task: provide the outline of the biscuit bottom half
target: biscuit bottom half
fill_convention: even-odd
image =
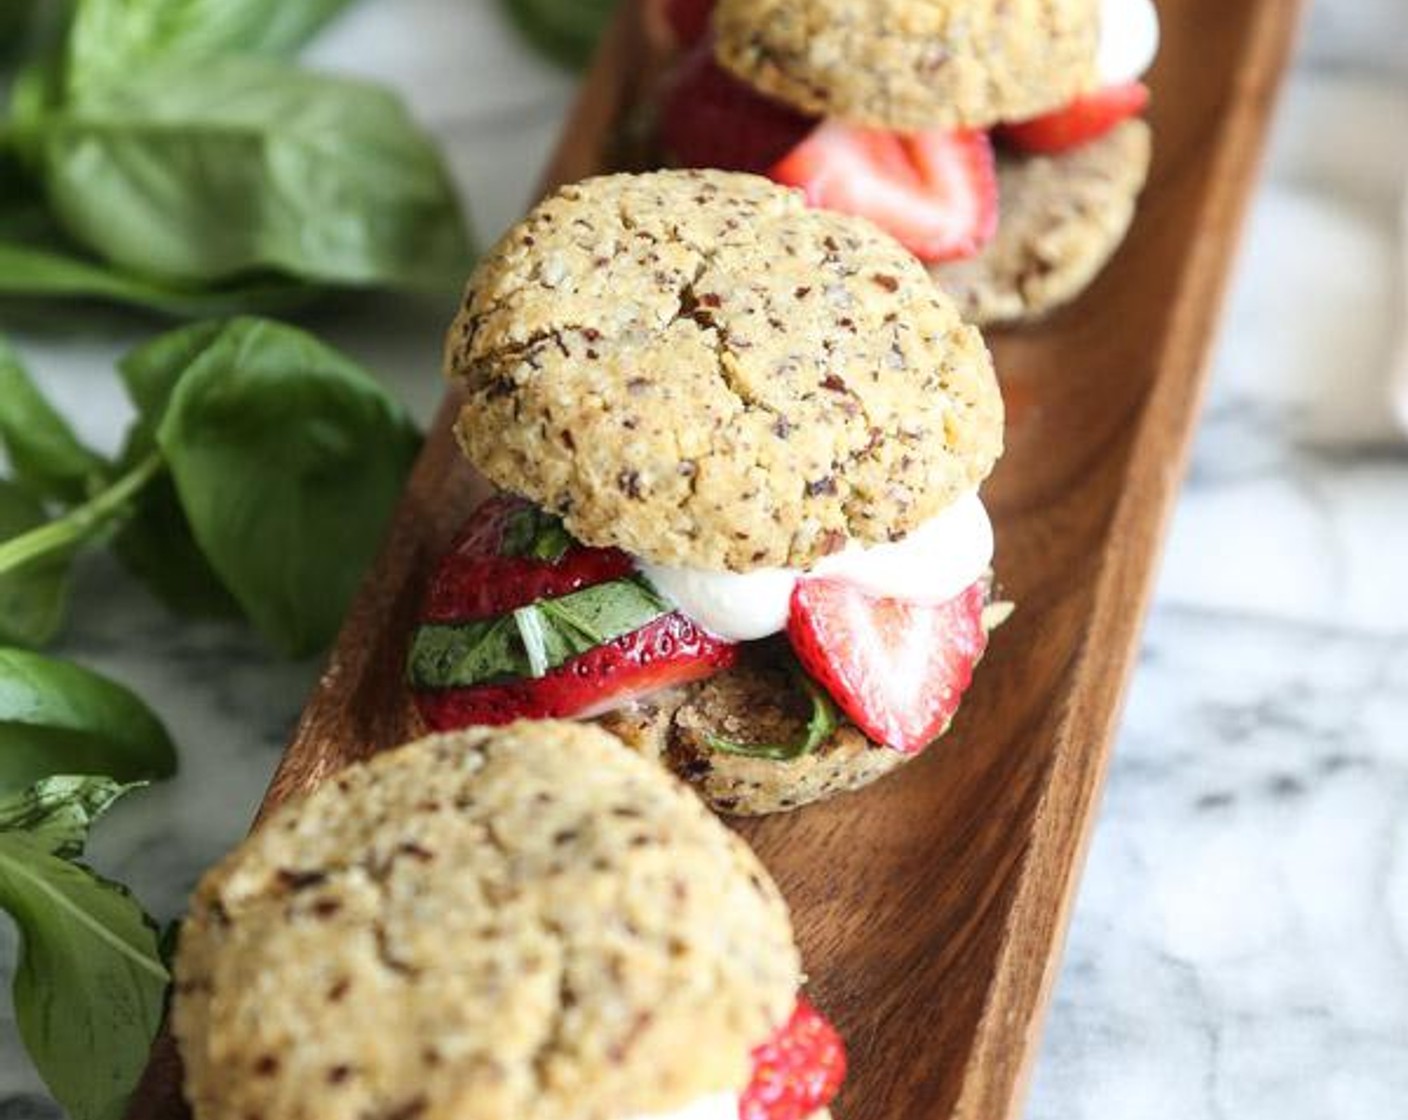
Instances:
[[[1126,120],[1104,137],[1060,156],[1002,155],[999,161],[1000,222],[995,237],[977,257],[931,266],[930,273],[957,303],[965,319],[981,326],[1035,320],[1079,296],[1103,269],[1124,240],[1134,216],[1137,200],[1146,182],[1151,158],[1151,130],[1145,120]]]
[[[874,742],[844,717],[816,749],[786,761],[729,752],[714,745],[720,739],[743,743],[792,743],[806,738],[811,709],[806,692],[798,687],[786,641],[781,638],[750,644],[739,666],[701,682],[664,691],[600,717],[597,722],[643,755],[656,758],[694,788],[718,812],[738,816],[758,816],[785,812],[869,785],[920,755],[909,755]],[[1012,608],[1009,603],[989,603],[982,620],[989,634],[1008,617]]]

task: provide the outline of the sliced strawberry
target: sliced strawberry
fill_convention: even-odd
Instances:
[[[922,260],[933,262],[973,256],[995,234],[998,215],[998,190],[993,150],[986,132],[932,130],[909,135],[855,127],[828,120],[770,170],[769,176],[779,183],[801,188],[812,206],[866,217],[893,235]]]
[[[665,0],[665,12],[668,23],[681,46],[690,47],[702,41],[709,31],[716,0]]]
[[[555,598],[630,574],[634,566],[630,556],[618,550],[589,548],[567,538],[554,521],[520,498],[501,494],[479,505],[432,578],[422,613],[422,622],[467,621],[495,617],[545,598]],[[557,548],[533,548],[549,537],[556,538]]]
[[[766,98],[723,70],[714,59],[712,42],[702,42],[682,61],[667,95],[661,119],[661,140],[666,150],[680,166],[718,169],[762,174],[798,144],[812,128],[815,120]]]
[[[958,707],[988,640],[981,621],[986,594],[980,582],[949,602],[931,605],[874,597],[843,581],[828,579],[802,579],[794,592],[788,627],[789,638],[804,667],[830,694],[843,711],[872,739],[908,754],[918,753],[944,731]]]
[[[809,1120],[832,1101],[844,1080],[847,1065],[844,1044],[835,1029],[804,996],[799,996],[797,1005],[788,1021],[769,1042],[755,1050],[753,1078],[740,1100],[739,1120]]]
[[[1107,87],[1078,98],[1063,109],[1027,121],[1002,126],[999,136],[1002,140],[1023,151],[1041,154],[1059,154],[1091,142],[1106,134],[1123,121],[1139,114],[1148,106],[1150,90],[1142,83],[1136,81]]]
[[[732,666],[737,660],[737,646],[709,635],[680,613],[664,615],[646,626],[567,661],[540,678],[524,678],[461,689],[416,692],[415,702],[427,724],[435,730],[448,730],[477,725],[501,725],[517,719],[589,718],[620,706],[637,697],[716,674]]]

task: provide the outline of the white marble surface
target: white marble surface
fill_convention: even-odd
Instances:
[[[1408,157],[1408,6],[1403,0],[1322,0],[1277,133],[1270,179],[1257,205],[1190,479],[1181,503],[1028,1108],[1032,1120],[1379,1120],[1408,1115],[1408,593],[1408,453],[1388,409],[1387,369],[1405,315],[1397,227]],[[177,625],[103,559],[84,578],[65,652],[132,684],[157,705],[183,747],[182,776],[120,808],[97,837],[96,862],[134,885],[157,915],[175,916],[196,875],[243,831],[317,666],[273,664],[247,635],[230,627]],[[519,212],[570,94],[571,81],[519,49],[486,0],[370,0],[318,45],[319,62],[393,78],[446,143],[483,235],[490,238]],[[48,386],[93,442],[113,447],[127,415],[109,364],[142,330],[124,317],[88,317],[54,331],[33,323],[19,339]],[[377,369],[425,416],[440,392],[434,373],[445,308],[369,302],[358,313],[314,322]],[[0,1024],[0,1120],[54,1113],[24,1061],[5,1008]]]

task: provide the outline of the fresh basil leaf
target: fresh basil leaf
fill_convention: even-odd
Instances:
[[[461,282],[471,255],[453,185],[435,148],[392,93],[366,83],[307,71],[269,59],[233,56],[204,60],[168,59],[135,69],[111,80],[86,83],[64,104],[50,107],[20,135],[37,153],[52,211],[71,237],[115,265],[170,284],[191,285],[228,281],[271,270],[318,283],[443,289]]]
[[[69,426],[37,389],[13,349],[0,337],[0,445],[8,456],[16,481],[38,497],[73,503],[83,499],[90,485],[106,472],[107,463],[80,443]]]
[[[523,649],[516,622],[512,614],[498,618],[451,624],[430,624],[419,627],[414,635],[408,665],[410,684],[416,688],[428,689],[468,687],[510,677],[531,675],[527,656]]]
[[[348,5],[349,0],[79,0],[70,35],[69,59],[74,81],[96,73],[122,72],[171,55],[198,62],[230,52],[277,55],[293,53]]]
[[[528,557],[555,562],[575,543],[559,519],[534,506],[525,503],[513,509],[507,520],[500,549],[502,555],[513,557]]]
[[[650,624],[671,609],[643,581],[632,579],[607,582],[553,600],[544,600],[498,618],[468,622],[427,624],[416,629],[409,661],[409,676],[413,687],[425,689],[465,688],[507,678],[536,678],[572,659]]]
[[[175,386],[155,434],[194,537],[213,569],[256,626],[274,644],[292,655],[313,652],[331,640],[375,551],[421,442],[411,419],[365,370],[304,332],[262,319],[235,319],[199,352]]]
[[[536,606],[546,619],[550,653],[554,656],[556,664],[642,627],[669,612],[671,608],[642,580],[633,578],[603,583],[563,597],[539,602]]]
[[[18,50],[25,38],[35,7],[33,0],[0,0],[0,60],[6,59]]]
[[[827,742],[835,733],[841,721],[838,710],[828,694],[794,661],[790,667],[790,673],[798,688],[807,696],[812,708],[804,736],[791,743],[742,743],[709,733],[703,737],[712,750],[755,759],[778,762],[790,762],[812,754]]]
[[[107,775],[123,781],[169,777],[176,769],[176,750],[160,721],[138,697],[113,681],[71,663],[16,649],[0,649],[0,790],[16,789],[55,773],[85,773]]]
[[[113,541],[113,549],[126,568],[141,581],[156,598],[177,615],[200,618],[238,618],[241,609],[197,543],[170,476],[165,474],[153,483]]]
[[[96,299],[142,309],[173,318],[197,318],[247,312],[286,310],[307,302],[315,291],[302,282],[274,277],[261,280],[238,280],[206,289],[160,282],[56,250],[0,241],[0,298]]]
[[[504,0],[507,10],[526,37],[545,54],[562,65],[572,68],[581,68],[590,60],[601,35],[618,5],[617,0]]]
[[[0,798],[0,832],[22,832],[43,846],[44,850],[65,859],[74,859],[82,855],[90,826],[117,799],[140,784],[122,784],[105,777],[78,776],[56,776],[41,780],[28,788]]]
[[[59,632],[66,614],[70,581],[71,554],[50,554],[0,575],[0,645],[39,646],[46,644]],[[47,519],[44,509],[35,498],[11,482],[0,480],[0,543],[46,524]]]
[[[19,927],[22,943],[13,989],[17,1024],[28,1053],[50,1090],[74,1120],[118,1120],[144,1066],[161,1019],[168,974],[159,957],[156,930],[129,893],[83,867],[49,853],[43,840],[17,832],[0,833],[0,903]]]

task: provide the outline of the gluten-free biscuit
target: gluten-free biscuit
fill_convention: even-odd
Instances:
[[[1072,152],[1056,156],[1004,155],[999,161],[1001,219],[995,239],[974,259],[934,266],[931,273],[960,306],[967,318],[982,325],[1036,319],[1079,295],[1101,271],[1123,241],[1134,216],[1137,200],[1146,180],[1151,158],[1151,132],[1143,120],[1128,120],[1103,137]]]
[[[615,546],[658,564],[743,571],[770,566],[808,567],[853,539],[874,543],[902,537],[986,477],[1002,449],[1002,405],[987,348],[917,261],[891,238],[863,219],[808,209],[800,195],[756,177],[706,170],[597,178],[559,191],[508,234],[477,271],[447,343],[447,369],[468,393],[456,430],[469,459],[492,481],[562,517],[572,535],[593,546]]]
[[[435,737],[353,768],[272,818],[201,882],[182,934],[176,969],[175,1031],[187,1066],[187,1090],[198,1120],[601,1120],[674,1110],[706,1094],[738,1090],[749,1081],[752,1049],[785,1019],[795,1000],[800,968],[784,903],[753,855],[672,778],[595,727],[538,723]]]
[[[714,18],[719,62],[760,91],[809,113],[873,127],[897,130],[991,126],[999,122],[1027,119],[1057,109],[1096,84],[1095,61],[1099,30],[1099,0],[720,0]]]

